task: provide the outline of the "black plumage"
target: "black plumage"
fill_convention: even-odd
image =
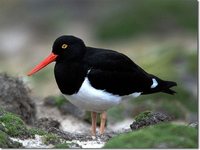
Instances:
[[[136,64],[129,58],[123,54],[112,50],[103,49],[99,48],[86,47],[82,40],[73,36],[62,36],[55,41],[53,47],[53,52],[59,56],[56,60],[55,72],[55,76],[58,86],[63,94],[71,95],[78,92],[80,87],[86,76],[88,76],[90,83],[94,88],[106,91],[112,94],[122,96],[131,94],[135,92],[140,92],[143,94],[149,94],[157,92],[162,92],[174,95],[175,91],[171,90],[170,87],[176,86],[176,82],[162,80],[157,77],[146,72]],[[151,88],[153,77],[158,82],[158,86]],[[61,49],[61,45],[65,43],[69,46],[67,49]]]

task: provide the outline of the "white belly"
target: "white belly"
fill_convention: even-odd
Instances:
[[[80,108],[83,109],[90,111],[99,112],[105,111],[110,108],[114,106],[119,104],[123,99],[127,99],[133,96],[135,97],[140,95],[142,93],[134,93],[130,95],[124,96],[122,96],[114,95],[103,90],[99,90],[92,87],[87,77],[86,77],[81,87],[78,92],[78,93],[71,95],[64,95],[71,103]]]

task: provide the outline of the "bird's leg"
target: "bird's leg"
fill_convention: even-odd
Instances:
[[[95,112],[91,112],[92,123],[92,127],[91,132],[92,130],[92,135],[95,136],[96,134],[96,123],[97,113]]]
[[[101,120],[100,129],[100,133],[101,135],[104,134],[105,129],[105,125],[107,116],[105,111],[103,112],[102,112],[100,116]]]

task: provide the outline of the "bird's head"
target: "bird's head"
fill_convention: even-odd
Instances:
[[[47,57],[34,68],[26,75],[30,76],[35,73],[37,72],[46,66],[50,63],[54,61],[60,62],[64,61],[68,61],[77,59],[77,60],[81,58],[82,54],[83,56],[85,52],[85,46],[84,42],[80,39],[76,37],[72,36],[68,36],[64,35],[65,36],[60,36],[60,37],[56,39],[53,45],[51,54]]]

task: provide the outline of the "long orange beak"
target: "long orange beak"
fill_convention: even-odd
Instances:
[[[52,53],[40,63],[27,74],[29,76],[30,76],[35,73],[37,72],[46,66],[50,63],[54,61],[56,60],[54,59],[56,59],[58,55],[57,55],[53,53]]]

